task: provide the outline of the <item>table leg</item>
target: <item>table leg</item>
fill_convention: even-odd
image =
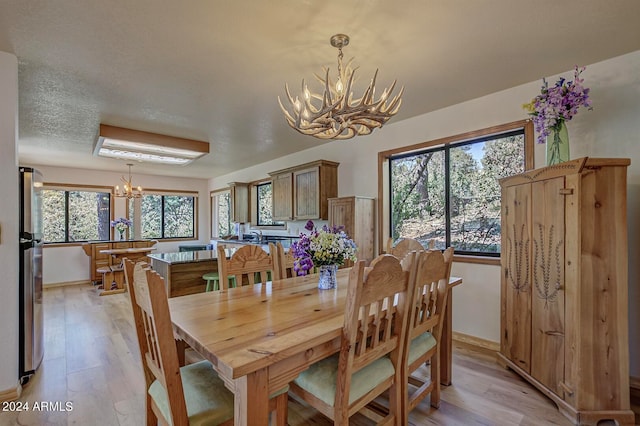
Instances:
[[[452,367],[452,289],[450,286],[447,296],[447,305],[445,311],[445,317],[441,334],[440,355],[440,367],[441,385],[447,386],[451,385]]]
[[[267,425],[269,422],[269,404],[268,381],[267,369],[262,369],[248,375],[241,377],[236,380],[236,384],[234,406],[234,425],[250,426]]]

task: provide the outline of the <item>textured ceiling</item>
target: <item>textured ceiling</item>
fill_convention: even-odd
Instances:
[[[378,86],[386,86],[394,79],[406,87],[401,110],[388,124],[571,69],[576,64],[589,64],[640,49],[640,0],[565,0],[410,0],[393,2],[385,0],[162,1],[158,0],[0,0],[0,50],[16,54],[19,60],[19,155],[21,163],[123,171],[125,162],[94,157],[92,151],[100,123],[196,139],[210,141],[210,154],[187,166],[137,165],[136,172],[174,176],[213,177],[317,145],[320,140],[298,134],[287,126],[276,101],[283,94],[285,81],[297,93],[302,77],[308,81],[326,65],[335,71],[336,51],[327,42],[332,34],[343,32],[352,38],[345,50],[345,60],[354,56],[360,78],[356,93],[379,67]]]

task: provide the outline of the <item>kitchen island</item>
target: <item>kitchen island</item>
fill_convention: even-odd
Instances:
[[[167,293],[169,297],[183,296],[184,295],[205,292],[206,284],[202,277],[204,274],[217,271],[217,250],[203,250],[201,251],[174,252],[168,253],[154,253],[147,256],[150,258],[152,268],[164,278],[167,289]],[[228,258],[235,249],[225,249]]]
[[[214,250],[204,250],[148,254],[153,269],[164,278],[167,289],[168,297],[174,297],[203,292],[206,288],[206,283],[202,276],[208,272],[218,272],[217,259],[217,244],[225,244],[225,252],[228,258],[239,248],[247,244],[259,245],[264,251],[269,252],[269,245],[243,240],[210,240]]]

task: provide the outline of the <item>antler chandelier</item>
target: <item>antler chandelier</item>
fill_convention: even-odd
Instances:
[[[128,163],[129,173],[128,180],[123,175],[121,178],[123,185],[123,190],[120,190],[118,185],[115,186],[114,193],[115,197],[121,197],[129,199],[138,198],[143,197],[143,191],[141,186],[139,186],[134,190],[132,183],[131,172],[131,168],[133,164]]]
[[[371,133],[375,128],[379,128],[398,112],[404,87],[400,91],[396,96],[389,100],[396,84],[395,79],[389,88],[385,88],[379,99],[375,101],[375,86],[378,69],[361,98],[353,99],[352,86],[356,69],[351,68],[352,58],[344,67],[342,63],[343,56],[342,47],[349,45],[349,37],[344,34],[335,34],[330,40],[332,46],[338,48],[338,78],[335,84],[330,80],[328,67],[323,67],[325,75],[324,79],[314,73],[315,78],[325,87],[322,95],[310,92],[303,78],[302,83],[302,96],[294,99],[291,95],[287,83],[285,88],[288,99],[292,106],[291,112],[284,108],[279,96],[278,101],[288,123],[293,128],[302,134],[309,135],[322,139],[348,139],[358,135],[366,135]],[[317,100],[321,102],[319,106],[313,105],[312,100]]]

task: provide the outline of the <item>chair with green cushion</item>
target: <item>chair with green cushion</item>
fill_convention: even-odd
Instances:
[[[340,353],[317,362],[304,371],[290,384],[291,392],[311,405],[338,425],[349,425],[349,417],[359,411],[366,415],[374,414],[373,410],[361,410],[388,389],[389,399],[389,413],[382,419],[375,419],[378,424],[403,424],[403,409],[402,366],[405,334],[408,321],[409,296],[413,293],[412,285],[415,281],[409,278],[410,273],[403,270],[399,260],[391,255],[382,255],[375,259],[366,270],[364,261],[357,262],[351,269],[347,292],[347,298]]]
[[[409,323],[406,338],[407,349],[405,356],[403,379],[404,386],[408,391],[405,416],[420,403],[420,401],[430,394],[430,405],[438,409],[440,402],[440,341],[447,303],[448,285],[454,250],[450,247],[443,253],[437,250],[423,251],[418,254],[413,275],[415,282],[411,305],[412,311],[409,315]],[[425,379],[416,375],[416,370],[427,362],[430,362],[430,377]]]
[[[207,282],[205,291],[209,292],[210,291],[215,291],[219,290],[219,276],[218,272],[210,272],[203,275],[202,278]],[[232,276],[228,276],[229,283],[229,287],[236,287],[236,281],[235,276],[231,275]]]
[[[154,271],[147,269],[140,263],[135,266],[133,274],[133,288],[130,295],[147,388],[146,407],[146,425],[159,424],[180,425],[232,425],[234,413],[234,395],[226,387],[213,368],[210,362],[202,361],[180,368],[176,344],[174,338],[164,279]],[[271,395],[269,406],[275,416],[275,424],[282,426],[287,425],[287,397],[288,385]]]

